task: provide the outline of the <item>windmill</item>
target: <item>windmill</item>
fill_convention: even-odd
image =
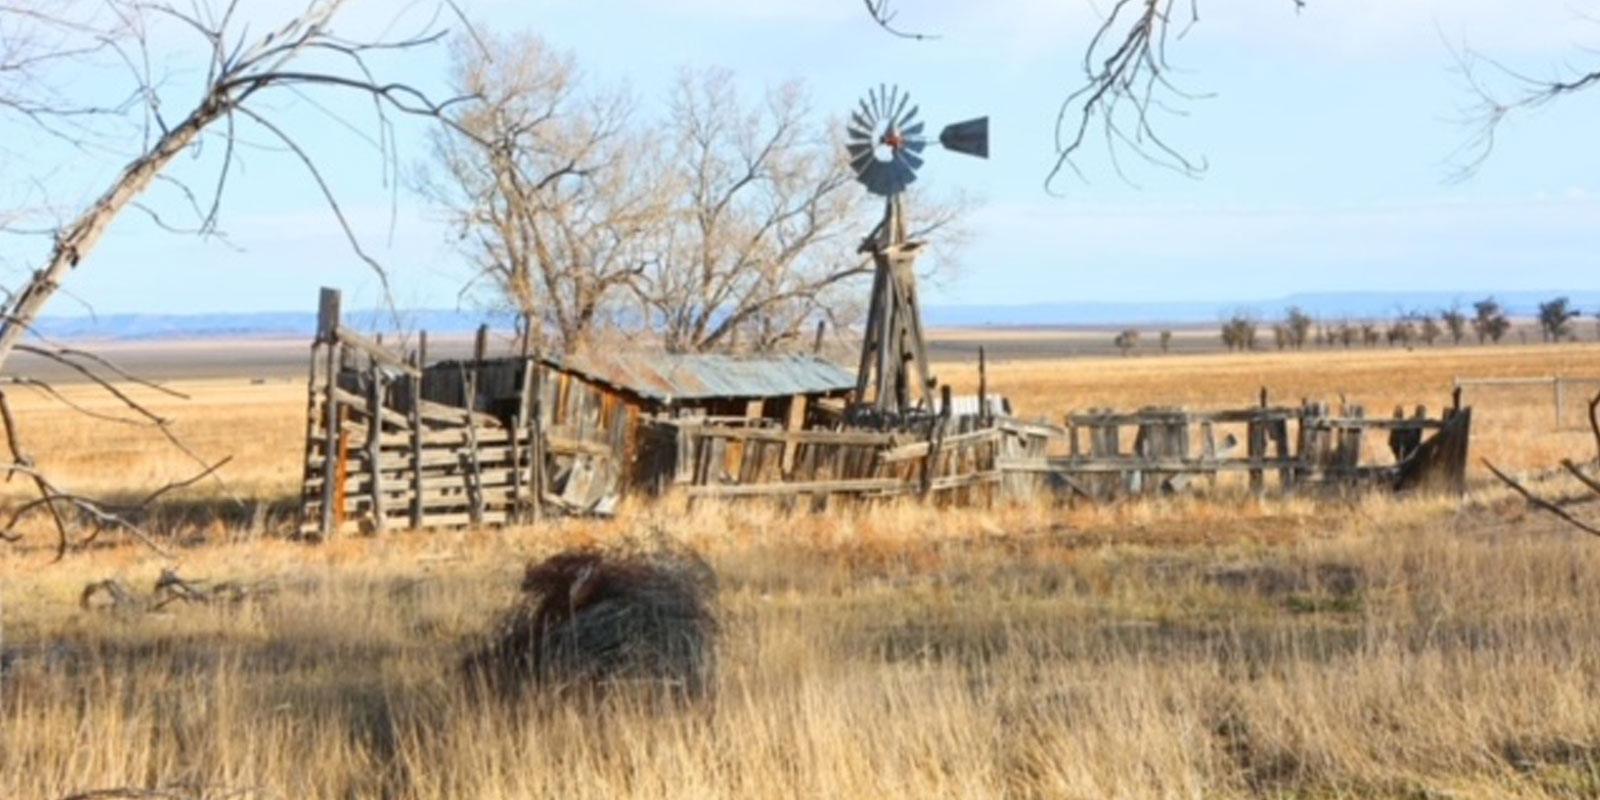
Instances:
[[[910,104],[910,94],[879,84],[853,109],[847,128],[846,147],[853,171],[869,192],[885,197],[885,218],[862,243],[859,251],[874,256],[875,276],[859,367],[855,396],[858,407],[883,417],[903,417],[918,408],[932,412],[934,380],[929,369],[917,298],[914,262],[924,242],[908,240],[902,195],[924,162],[923,152],[929,143],[923,122],[917,119],[919,108]],[[954,123],[942,129],[937,142],[946,149],[982,158],[988,157],[988,117]]]

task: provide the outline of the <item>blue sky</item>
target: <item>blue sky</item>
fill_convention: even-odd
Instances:
[[[1078,58],[1097,16],[1080,0],[898,0],[901,24],[940,35],[935,42],[891,39],[870,25],[858,0],[492,0],[463,3],[473,17],[498,30],[531,29],[572,54],[594,79],[627,84],[648,120],[680,66],[730,67],[750,93],[791,77],[808,82],[818,117],[842,112],[880,80],[908,87],[934,125],[987,113],[993,120],[989,162],[939,152],[921,172],[939,189],[963,188],[984,201],[969,222],[974,237],[955,276],[929,288],[926,302],[937,304],[1195,300],[1240,301],[1306,291],[1596,289],[1600,232],[1600,89],[1512,121],[1493,156],[1470,182],[1447,184],[1450,154],[1466,136],[1458,110],[1470,100],[1443,41],[1463,42],[1536,74],[1600,60],[1600,21],[1600,0],[1314,0],[1298,15],[1288,0],[1202,0],[1201,21],[1173,51],[1185,88],[1215,94],[1163,128],[1170,138],[1211,165],[1199,180],[1152,169],[1132,169],[1135,186],[1116,178],[1102,148],[1089,148],[1079,160],[1090,180],[1061,183],[1062,198],[1043,192],[1057,103],[1076,85]],[[369,270],[353,258],[308,177],[285,155],[253,151],[228,189],[223,220],[232,247],[163,233],[138,215],[122,220],[66,288],[100,313],[311,309],[318,285],[341,285],[351,306],[376,304],[381,294]],[[452,307],[466,271],[424,201],[403,189],[383,188],[383,159],[332,115],[363,124],[362,105],[319,94],[322,110],[286,94],[278,107],[322,162],[361,239],[388,268],[401,306]],[[119,165],[43,146],[26,156],[0,154],[0,169],[48,189],[50,203],[64,210],[91,197]],[[442,49],[383,65],[418,84],[439,86],[446,58]],[[427,155],[423,129],[400,125],[400,168],[413,170]],[[38,245],[0,237],[6,270],[27,269]],[[391,4],[365,0],[348,22],[358,30],[389,19]],[[180,165],[178,174],[204,182],[214,151]],[[183,204],[168,190],[151,199],[164,214],[179,215]],[[201,55],[178,50],[170,61],[180,77]],[[75,299],[59,298],[49,314],[83,313]],[[0,141],[24,141],[27,132],[0,123]]]

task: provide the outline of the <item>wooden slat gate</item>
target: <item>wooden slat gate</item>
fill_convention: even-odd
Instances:
[[[503,524],[531,521],[544,513],[610,513],[630,481],[638,409],[604,388],[543,367],[532,358],[444,362],[421,369],[421,352],[409,359],[339,325],[337,293],[325,293],[312,352],[300,531],[325,537],[342,532]]]

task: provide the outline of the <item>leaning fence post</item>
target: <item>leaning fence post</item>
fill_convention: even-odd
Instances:
[[[342,412],[337,394],[337,377],[342,364],[342,348],[338,335],[340,316],[340,295],[339,290],[323,287],[319,302],[317,338],[327,346],[327,360],[324,389],[324,452],[321,519],[318,532],[325,539],[332,537],[341,518],[343,509],[334,509],[335,503],[342,505],[343,487],[335,485],[341,474],[340,420]]]
[[[946,427],[951,417],[952,403],[950,387],[946,384],[941,387],[941,404],[939,413],[930,431],[928,454],[923,468],[921,492],[925,497],[932,491],[935,474],[939,469],[943,441]]]

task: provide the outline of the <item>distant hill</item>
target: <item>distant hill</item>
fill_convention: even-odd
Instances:
[[[1456,301],[1469,311],[1473,301],[1493,294],[1515,316],[1533,316],[1539,303],[1564,294],[1587,315],[1600,311],[1600,290],[1533,292],[1370,292],[1304,293],[1273,299],[1232,302],[1111,303],[1099,302],[1049,303],[1014,305],[935,305],[924,309],[927,325],[946,327],[990,326],[1003,327],[1103,327],[1120,325],[1209,324],[1241,310],[1263,319],[1279,317],[1288,306],[1297,305],[1318,318],[1390,318],[1400,309],[1436,312]],[[91,317],[46,317],[34,326],[44,336],[60,339],[155,340],[168,339],[310,336],[315,328],[315,312],[223,313],[186,315],[166,314],[110,314]],[[346,324],[361,330],[425,330],[436,333],[470,332],[486,321],[498,331],[513,327],[512,314],[444,309],[414,309],[394,313],[380,310],[346,311]]]
[[[297,336],[311,337],[316,328],[316,312],[296,312],[224,313],[188,315],[149,314],[111,314],[92,317],[49,317],[41,319],[34,327],[44,336],[61,339],[157,340],[163,339]],[[419,309],[398,312],[371,310],[345,311],[345,324],[360,330],[426,330],[439,333],[470,332],[486,321],[495,329],[507,329],[513,326],[513,315],[470,311]]]

